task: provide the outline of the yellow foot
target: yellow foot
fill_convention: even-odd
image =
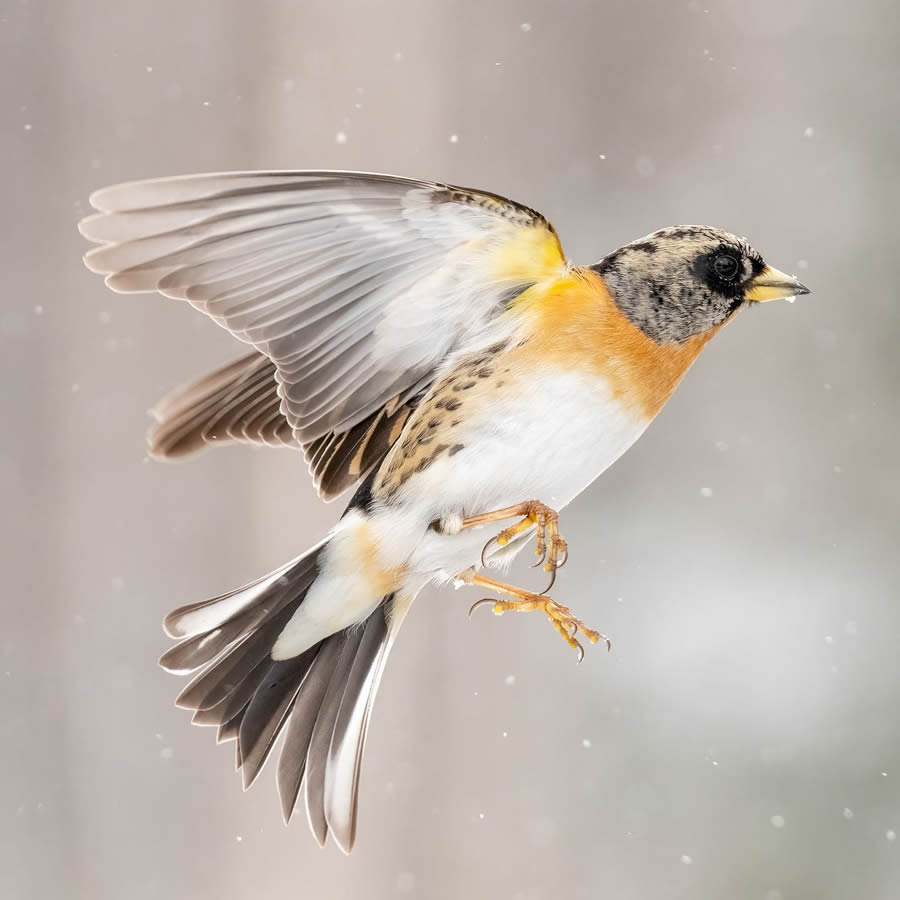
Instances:
[[[540,501],[532,500],[490,513],[467,517],[462,520],[462,528],[468,528],[521,515],[520,521],[506,528],[488,542],[482,550],[482,565],[486,565],[486,555],[495,545],[501,547],[505,546],[518,536],[534,527],[537,535],[536,555],[540,558],[535,565],[543,565],[545,571],[551,574],[550,582],[544,592],[548,591],[554,584],[557,570],[565,564],[568,558],[568,549],[567,542],[559,533],[557,512]]]
[[[607,636],[588,627],[565,607],[544,594],[536,594],[510,586],[473,572],[467,572],[461,577],[466,583],[486,587],[499,593],[514,596],[515,600],[499,600],[485,599],[475,602],[469,612],[470,616],[476,609],[486,605],[491,605],[494,613],[500,615],[507,611],[526,612],[538,609],[544,611],[556,629],[569,645],[578,652],[578,662],[584,658],[584,648],[576,638],[579,633],[585,636],[590,643],[594,644],[601,640],[605,642],[609,651],[611,643]]]

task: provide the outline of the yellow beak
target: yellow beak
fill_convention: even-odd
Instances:
[[[762,302],[801,295],[809,294],[810,290],[797,279],[771,267],[767,266],[758,276],[751,281],[745,295],[745,299],[752,302]]]

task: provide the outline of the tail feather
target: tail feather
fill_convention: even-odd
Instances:
[[[217,733],[217,743],[223,743],[234,739],[237,757],[235,766],[236,770],[240,770],[240,746],[237,740],[243,715],[246,705],[233,717],[219,726]]]
[[[385,615],[386,607],[375,610],[368,620],[345,687],[328,750],[328,759],[325,771],[325,816],[335,840],[344,852],[349,853],[355,841],[360,770],[370,714],[381,676],[390,648],[390,635]]]
[[[314,576],[316,553],[324,544],[319,544],[302,556],[287,563],[270,573],[242,587],[210,599],[180,607],[167,615],[162,623],[168,637],[181,638],[207,633],[222,625],[237,613],[252,608],[260,608],[271,599],[271,588],[284,577],[289,580],[281,586],[296,588],[304,577]]]
[[[288,727],[278,764],[277,781],[284,822],[288,825],[294,811],[305,772],[310,741],[317,717],[338,661],[343,641],[334,636],[323,642],[298,695]]]
[[[247,680],[247,673],[252,672],[255,666],[268,659],[272,644],[293,613],[292,607],[288,606],[262,625],[213,665],[206,668],[186,686],[176,700],[176,706],[200,711],[215,708],[243,685]]]
[[[363,635],[361,627],[346,631],[340,654],[317,716],[312,732],[307,757],[305,780],[305,805],[310,826],[319,844],[323,847],[329,830],[325,810],[325,784],[328,753],[345,686],[357,651]]]
[[[191,719],[191,723],[199,726],[214,726],[219,727],[221,724],[221,714],[225,701],[221,701],[223,703],[206,710],[199,709],[194,711]]]
[[[298,656],[290,659],[271,663],[245,711],[241,722],[238,739],[241,748],[243,785],[245,790],[252,784],[268,757],[276,738],[287,720],[303,680],[313,662],[320,646],[316,645]]]
[[[385,597],[364,622],[324,638],[298,656],[275,661],[271,652],[279,635],[303,601],[319,573],[317,561],[325,543],[249,585],[208,601],[179,608],[165,619],[166,632],[183,639],[162,656],[160,663],[171,671],[197,673],[177,698],[177,705],[193,710],[193,723],[217,727],[217,742],[236,739],[236,767],[241,770],[245,790],[257,778],[282,731],[286,732],[277,774],[283,817],[289,822],[302,789],[310,825],[319,843],[325,843],[329,830],[343,851],[349,853],[355,840],[360,767],[370,712],[387,655],[401,620],[390,597]]]
[[[183,631],[192,635],[177,644],[164,654],[159,661],[162,667],[176,674],[185,674],[211,662],[222,653],[262,627],[286,608],[295,610],[317,576],[316,561],[320,545],[307,555],[293,562],[291,570],[284,567],[236,592],[222,595],[223,610],[217,610],[211,601],[177,610],[167,617],[167,623],[172,630]],[[206,630],[196,632],[201,620],[206,624]]]
[[[241,720],[256,690],[261,683],[272,661],[267,658],[262,660],[248,672],[237,689],[226,700],[221,713],[221,720],[224,725],[232,726],[237,729],[233,735],[236,739],[239,729]]]
[[[160,657],[159,664],[169,672],[175,674],[188,674],[213,661],[228,647],[236,644],[258,620],[259,616],[255,610],[248,610],[240,613],[212,631],[199,634],[181,641]]]

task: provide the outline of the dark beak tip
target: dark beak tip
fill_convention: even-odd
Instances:
[[[799,282],[796,285],[795,296],[799,296],[806,295],[811,293],[811,289]]]

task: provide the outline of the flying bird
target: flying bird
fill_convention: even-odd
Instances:
[[[767,265],[746,240],[712,227],[666,227],[582,267],[567,262],[552,224],[536,211],[493,193],[393,176],[337,171],[266,171],[195,175],[135,182],[102,189],[90,198],[98,213],[80,222],[81,233],[99,245],[84,260],[117,293],[155,292],[189,302],[251,348],[249,353],[159,401],[149,439],[152,456],[173,460],[218,443],[245,442],[301,449],[320,495],[328,501],[357,485],[343,516],[325,539],[279,569],[237,590],[174,610],[163,626],[176,643],[159,661],[170,672],[196,674],[177,699],[197,724],[217,726],[218,741],[234,739],[245,789],[256,779],[278,736],[285,733],[276,776],[285,820],[302,804],[319,844],[330,834],[349,853],[356,835],[359,772],[371,710],[388,654],[412,601],[428,582],[461,582],[494,594],[493,612],[541,610],[580,658],[583,643],[607,640],[547,592],[528,591],[484,573],[506,565],[532,539],[551,582],[568,553],[557,514],[640,437],[708,341],[747,304],[809,293],[799,281]]]

